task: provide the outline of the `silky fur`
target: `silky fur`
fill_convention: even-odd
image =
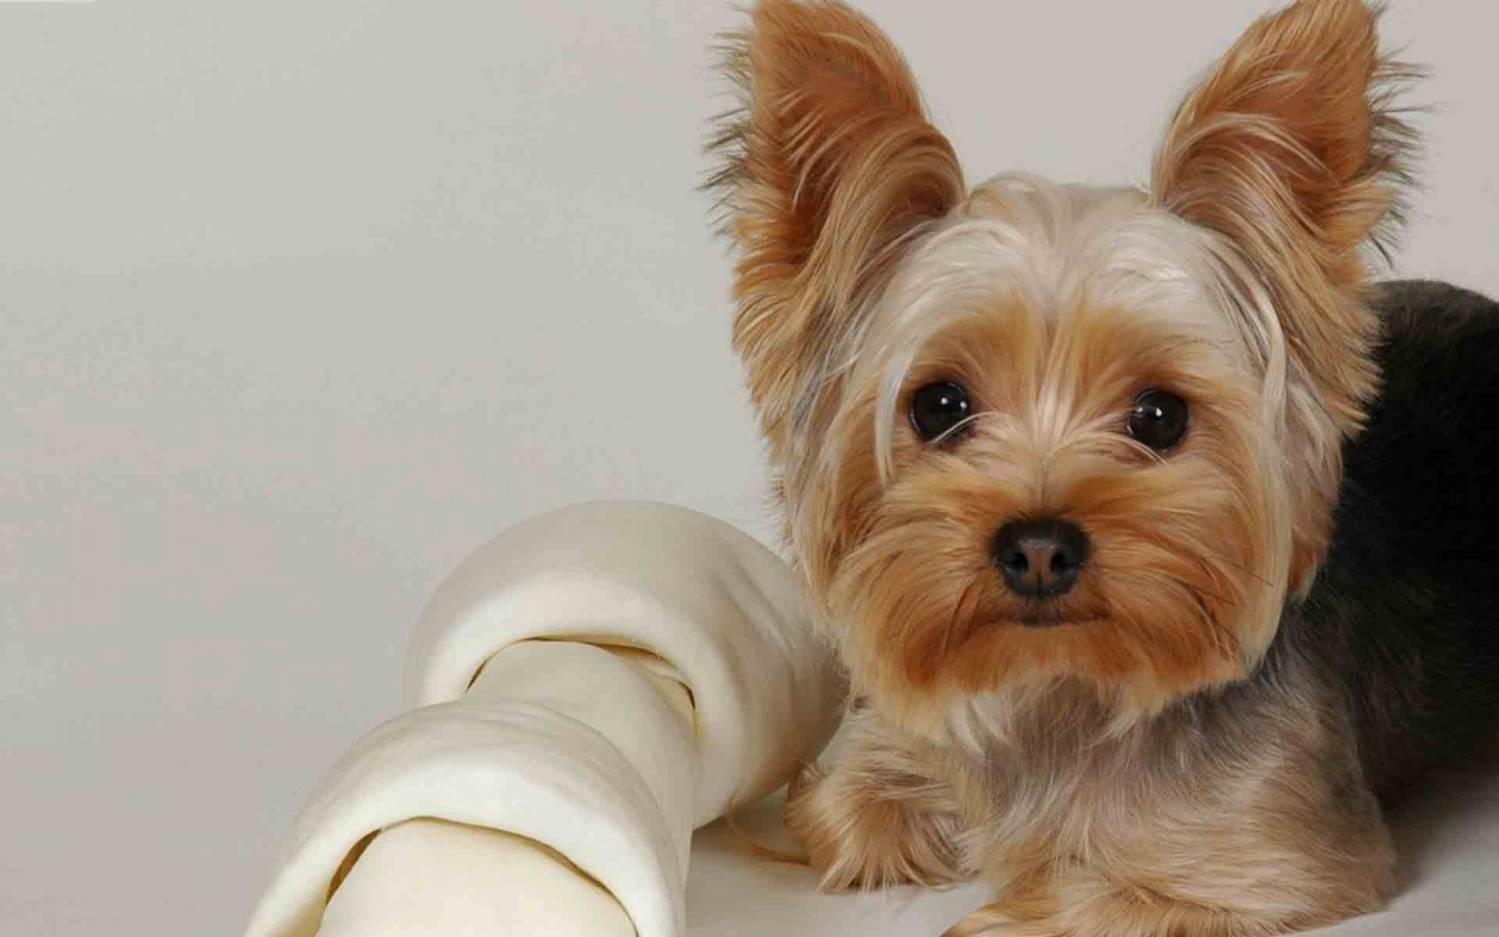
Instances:
[[[967,192],[949,143],[926,119],[913,78],[894,46],[865,18],[840,4],[763,0],[728,45],[724,65],[742,100],[715,138],[725,229],[738,247],[734,337],[776,469],[789,542],[858,697],[840,760],[794,787],[787,815],[829,887],[945,882],[982,874],[996,885],[996,902],[951,932],[956,935],[1259,935],[1320,925],[1378,908],[1393,889],[1393,860],[1349,687],[1293,626],[1329,551],[1346,444],[1360,432],[1377,387],[1380,328],[1363,256],[1398,210],[1409,138],[1393,94],[1413,73],[1380,57],[1374,9],[1359,0],[1303,0],[1254,24],[1181,105],[1160,148],[1149,190],[1062,186],[1029,176],[999,176]],[[1094,551],[1075,589],[1038,614],[1006,591],[989,555],[993,532],[1008,520],[1062,515],[1087,530]],[[1131,401],[1145,388],[1167,388],[1191,403],[1190,432],[1174,451],[1154,453],[1122,432]],[[973,416],[947,438],[923,443],[905,417],[913,390],[938,379],[963,382],[976,402]]]

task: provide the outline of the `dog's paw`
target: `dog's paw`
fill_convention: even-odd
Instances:
[[[980,909],[943,933],[942,937],[1078,937],[1078,931],[1049,920],[1023,920],[1006,911],[1002,905],[992,904]]]
[[[911,883],[929,886],[952,883],[967,878],[956,843],[957,818],[944,788],[930,783],[886,784],[852,772],[836,770],[827,777],[808,767],[792,786],[787,802],[787,824],[808,850],[810,865],[820,873],[822,890],[877,889],[897,884]]]

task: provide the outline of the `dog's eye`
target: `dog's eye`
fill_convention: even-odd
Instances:
[[[1186,432],[1188,421],[1188,405],[1181,397],[1163,390],[1149,389],[1140,394],[1136,399],[1129,415],[1127,427],[1130,436],[1157,451],[1163,451],[1171,448],[1180,442]]]
[[[919,388],[912,397],[910,416],[912,424],[924,441],[931,441],[951,431],[970,415],[971,406],[967,390],[960,384],[949,381],[928,384]]]

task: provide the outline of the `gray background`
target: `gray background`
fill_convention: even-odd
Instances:
[[[705,117],[721,107],[708,72],[710,36],[738,20],[728,2],[277,0],[163,3],[116,0],[88,5],[0,4],[0,920],[5,934],[232,934],[242,926],[298,803],[339,750],[396,705],[399,648],[425,597],[449,568],[495,531],[531,513],[578,499],[635,495],[698,506],[773,540],[757,440],[727,343],[729,263],[708,233],[699,148]],[[1237,0],[1015,0],[996,2],[870,0],[864,4],[906,49],[972,180],[1013,168],[1079,181],[1140,181],[1156,134],[1187,83],[1266,3]],[[1499,292],[1499,189],[1492,47],[1499,6],[1479,0],[1397,0],[1386,34],[1437,72],[1418,92],[1429,149],[1418,210],[1397,270]]]

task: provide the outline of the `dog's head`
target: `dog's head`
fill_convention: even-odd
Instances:
[[[954,703],[1060,686],[1088,687],[1124,721],[1158,710],[1180,695],[1245,676],[1270,644],[1285,599],[1308,588],[1327,546],[1343,440],[1356,430],[1378,377],[1369,352],[1376,333],[1361,252],[1393,208],[1406,135],[1388,103],[1403,74],[1379,56],[1375,12],[1360,0],[1304,0],[1253,25],[1177,111],[1157,155],[1150,190],[1058,186],[1032,177],[1001,176],[967,192],[949,141],[926,119],[914,81],[896,49],[867,19],[839,4],[763,0],[726,63],[745,100],[718,140],[728,230],[739,250],[734,337],[779,475],[790,540],[860,690],[913,729],[944,725]]]

